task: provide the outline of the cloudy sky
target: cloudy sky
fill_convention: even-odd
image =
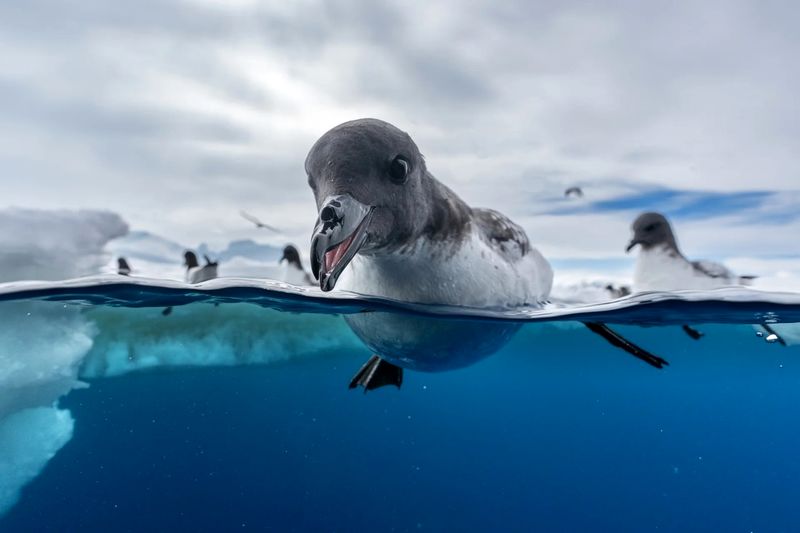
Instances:
[[[434,2],[190,0],[143,0],[136,2],[26,0],[0,3],[0,205],[51,208],[100,207],[118,212],[133,226],[191,244],[203,241],[219,245],[236,238],[290,239],[306,245],[316,212],[302,171],[305,154],[315,139],[339,122],[365,116],[384,118],[412,134],[426,157],[431,171],[473,204],[498,208],[521,222],[544,253],[557,260],[623,261],[629,223],[641,209],[661,209],[673,217],[686,252],[732,261],[746,268],[761,260],[790,261],[800,255],[800,131],[799,6],[791,1],[620,2],[518,1]],[[286,230],[286,235],[268,238],[239,218],[240,208]],[[564,187],[577,184],[585,188],[584,200],[565,201]]]

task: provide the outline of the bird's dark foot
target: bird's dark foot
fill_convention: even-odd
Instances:
[[[163,317],[164,316],[167,316],[171,314],[173,309],[173,308],[171,305],[170,307],[166,307],[162,312]]]
[[[363,386],[366,392],[383,386],[394,385],[400,389],[403,379],[403,369],[388,362],[382,359],[378,355],[373,355],[361,368],[352,379],[349,385],[350,390],[359,386]]]
[[[632,343],[617,333],[612,330],[605,324],[596,322],[585,322],[584,324],[593,332],[601,336],[612,345],[622,349],[637,358],[657,368],[662,368],[670,364],[665,359],[650,353],[642,348]]]
[[[786,341],[778,335],[776,331],[768,324],[767,323],[763,323],[762,322],[761,327],[766,331],[767,335],[774,335],[777,337],[776,341],[783,346],[787,346]]]
[[[683,325],[682,328],[685,333],[693,339],[695,340],[699,340],[700,338],[704,336],[704,334],[688,325]]]

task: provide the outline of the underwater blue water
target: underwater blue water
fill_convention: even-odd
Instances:
[[[162,317],[159,308],[83,308],[84,317],[97,323],[95,344],[83,361],[82,377],[91,386],[71,391],[58,402],[76,419],[72,437],[23,490],[19,502],[0,518],[0,531],[606,531],[797,531],[799,526],[800,444],[800,348],[766,342],[747,324],[693,324],[706,335],[696,342],[672,324],[659,327],[615,326],[630,339],[668,359],[671,366],[658,371],[607,344],[578,323],[565,321],[527,323],[500,351],[466,368],[440,373],[406,372],[402,389],[384,388],[366,393],[347,389],[347,382],[372,352],[355,341],[340,316],[281,312],[252,305],[199,303],[176,308],[170,317]],[[184,358],[134,372],[112,372],[103,358],[123,342],[141,358],[186,330],[188,321],[204,323],[203,331],[226,331],[226,340],[198,342],[180,338]],[[234,342],[236,356],[221,366],[202,360],[204,342],[211,353],[224,354],[221,344]],[[258,343],[263,336],[289,336],[293,330],[303,334],[278,346]],[[248,351],[284,349],[280,358],[249,358]],[[718,307],[697,303],[699,317]],[[490,322],[471,320],[470,327],[481,328]],[[314,335],[338,337],[327,344]],[[269,322],[279,324],[279,330],[264,329]]]

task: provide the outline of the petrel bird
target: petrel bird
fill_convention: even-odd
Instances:
[[[306,285],[314,285],[314,282],[309,274],[304,270],[298,249],[294,245],[290,244],[285,246],[282,256],[278,263],[284,264],[284,269],[281,275],[282,277],[281,281],[295,285],[301,286]]]
[[[185,280],[187,283],[194,284],[214,279],[218,276],[218,262],[211,260],[208,256],[204,256],[206,263],[205,265],[200,265],[196,254],[190,250],[184,251],[184,266],[186,267]],[[173,309],[171,306],[164,309],[161,313],[165,316],[170,315]]]
[[[649,212],[641,214],[634,222],[632,228],[634,234],[626,249],[629,253],[636,245],[641,248],[637,259],[633,285],[635,291],[669,291],[687,289],[696,289],[700,290],[726,286],[749,285],[756,276],[738,276],[720,263],[705,260],[699,261],[690,261],[682,253],[678,247],[671,225],[665,216],[659,213]]]
[[[638,245],[640,250],[637,258],[633,285],[636,292],[648,291],[703,290],[727,286],[750,285],[755,276],[739,276],[720,263],[705,260],[691,261],[685,257],[679,248],[671,225],[663,213],[647,212],[638,216],[632,225],[633,237],[625,251],[629,252]],[[682,329],[691,337],[696,340],[700,339],[704,334],[685,324]]]
[[[409,135],[389,123],[370,118],[343,123],[324,134],[312,147],[304,165],[319,213],[311,244],[311,267],[323,292],[337,288],[406,302],[488,308],[519,306],[541,306],[551,291],[553,273],[549,264],[530,242],[524,230],[498,211],[470,206],[429,172],[424,158]],[[404,368],[432,371],[463,366],[498,350],[520,326],[506,323],[485,324],[476,329],[473,324],[445,322],[416,316],[374,312],[349,314],[344,317],[352,329],[377,354],[352,378],[351,387],[362,386],[367,390],[386,384],[400,385]],[[603,324],[587,323],[587,327],[614,345],[658,368],[668,363],[629,342]]]

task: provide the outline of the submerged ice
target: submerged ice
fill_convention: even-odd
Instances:
[[[89,307],[52,302],[27,302],[0,303],[0,513],[16,501],[19,491],[71,437],[73,425],[71,413],[58,407],[58,399],[74,388],[86,386],[83,381],[153,368],[266,364],[285,360],[291,357],[311,357],[322,353],[365,350],[339,317],[321,314],[299,316],[245,304],[198,304],[176,307],[169,316],[162,315],[160,307],[139,308]]]
[[[79,308],[44,302],[16,302],[0,304],[0,514],[14,504],[22,486],[34,477],[54,454],[71,438],[73,423],[70,413],[57,407],[58,398],[80,384],[78,370],[82,359],[92,346],[93,326],[83,318]],[[56,280],[95,272],[108,260],[104,248],[108,241],[126,234],[128,227],[117,214],[100,211],[46,211],[27,209],[7,209],[0,213],[0,281],[28,279]]]
[[[122,309],[38,301],[0,302],[0,515],[15,503],[23,486],[35,477],[47,463],[72,437],[74,422],[70,412],[58,407],[58,399],[88,379],[162,366],[180,366],[254,364],[283,360],[292,355],[313,354],[326,349],[354,349],[359,342],[337,317],[318,315],[302,320],[252,305],[198,305],[178,307],[170,316],[161,316],[162,308]],[[126,234],[128,226],[115,214],[99,211],[51,211],[8,209],[0,212],[0,283],[21,280],[59,280],[97,273],[116,259],[107,250],[107,243]]]
[[[362,349],[355,337],[338,317],[320,314],[299,316],[244,304],[229,304],[218,306],[207,304],[195,304],[175,308],[169,316],[163,316],[160,308],[143,308],[139,309],[104,307],[97,307],[85,310],[83,317],[97,329],[91,348],[86,352],[81,365],[80,377],[91,378],[120,375],[133,371],[159,367],[194,366],[226,366],[250,364],[267,364],[295,357],[311,356],[331,350]]]
[[[52,407],[34,407],[18,411],[4,418],[0,427],[0,516],[18,501],[20,489],[38,475],[47,463],[72,437],[74,421],[69,411]]]

